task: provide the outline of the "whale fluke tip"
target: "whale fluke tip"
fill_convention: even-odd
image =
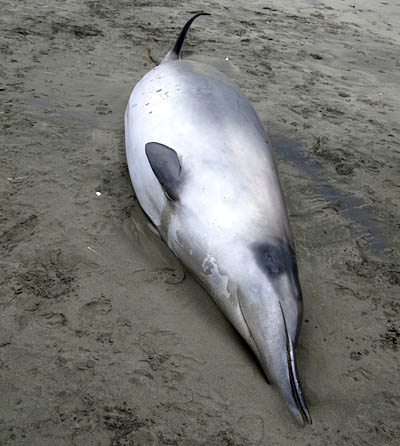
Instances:
[[[210,13],[202,12],[200,12],[191,17],[184,26],[180,32],[180,33],[174,46],[168,53],[165,57],[162,62],[179,59],[180,52],[182,48],[186,35],[190,27],[196,18],[200,16],[207,16],[211,15]]]

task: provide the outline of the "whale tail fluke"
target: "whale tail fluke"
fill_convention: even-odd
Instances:
[[[162,61],[161,63],[165,62],[179,59],[180,52],[184,42],[187,33],[190,27],[196,18],[203,15],[211,15],[208,13],[202,12],[193,16],[184,26],[180,32],[180,33],[173,48],[169,51]]]

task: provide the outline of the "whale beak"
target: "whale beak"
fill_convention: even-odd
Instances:
[[[288,401],[288,405],[290,410],[298,421],[304,426],[306,424],[312,425],[312,420],[306,403],[303,394],[298,376],[295,357],[294,347],[290,338],[287,327],[285,315],[281,303],[280,305],[281,311],[285,329],[286,338],[287,368],[289,373],[289,377],[291,393],[291,401]]]
[[[288,366],[290,378],[291,391],[295,406],[289,405],[289,409],[295,417],[303,426],[306,424],[312,425],[312,419],[303,395],[298,377],[294,358],[288,358]]]
[[[265,306],[263,300],[246,299],[239,289],[239,304],[243,318],[247,326],[254,343],[252,346],[269,381],[277,386],[285,400],[289,410],[300,425],[312,424],[310,413],[304,398],[299,379],[296,364],[293,336],[293,329],[291,337],[289,330],[288,322],[289,313],[285,317],[285,312],[280,301],[277,302],[276,312],[270,311],[273,316],[269,319],[263,319],[262,314]],[[293,319],[290,323],[294,324]]]

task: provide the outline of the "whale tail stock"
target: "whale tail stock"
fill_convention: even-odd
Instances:
[[[196,18],[203,15],[211,15],[211,14],[203,12],[195,14],[191,19],[189,19],[180,32],[180,33],[176,41],[174,46],[167,54],[164,58],[161,63],[174,60],[178,60],[180,56],[180,52],[184,42],[187,33],[190,27]]]

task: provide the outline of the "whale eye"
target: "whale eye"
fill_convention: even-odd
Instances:
[[[265,265],[271,274],[278,274],[281,270],[280,259],[277,258],[272,256],[268,251],[265,255],[265,261],[266,259]]]
[[[267,276],[273,279],[278,277],[285,272],[288,273],[294,271],[295,263],[293,251],[288,243],[279,240],[278,243],[256,243],[251,246],[257,263],[262,270],[267,274]]]
[[[277,250],[274,246],[270,246],[264,245],[261,249],[260,255],[259,259],[262,266],[263,270],[267,272],[269,276],[274,277],[279,275],[282,271],[282,261],[279,250]]]

